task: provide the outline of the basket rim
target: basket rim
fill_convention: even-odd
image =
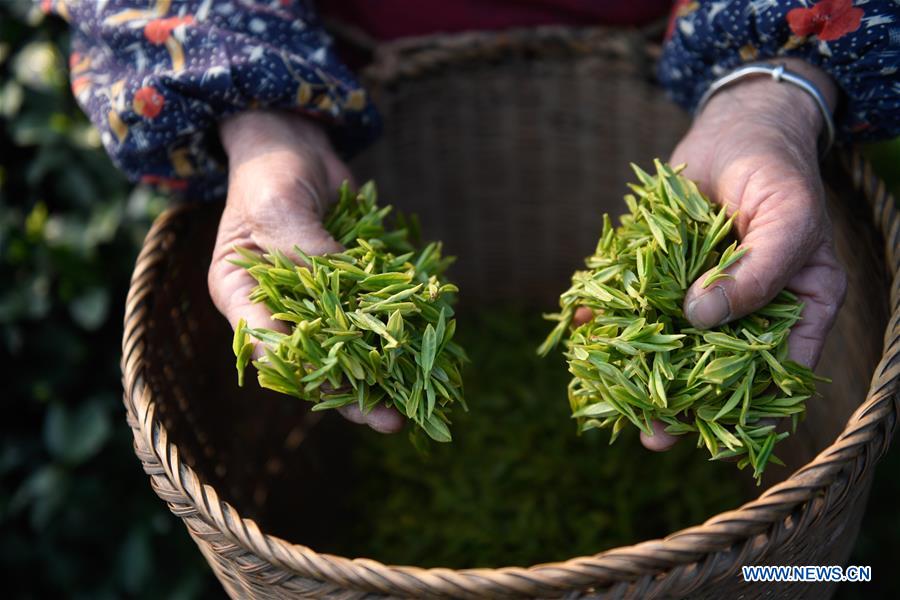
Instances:
[[[567,58],[586,55],[604,55],[619,58],[628,57],[634,65],[638,56],[647,57],[646,67],[661,54],[659,46],[649,41],[656,35],[655,26],[627,29],[605,26],[592,26],[542,25],[531,28],[518,28],[495,31],[469,31],[452,34],[433,34],[400,38],[375,46],[373,54],[375,59],[363,69],[360,75],[366,86],[389,86],[407,79],[422,77],[445,68],[488,64],[493,61],[525,56],[549,57],[555,55]]]
[[[643,577],[645,587],[659,582],[662,576],[679,581],[679,589],[688,590],[747,563],[814,523],[826,510],[830,502],[822,498],[822,491],[842,497],[887,449],[895,428],[898,409],[896,399],[900,376],[900,216],[893,198],[856,148],[840,153],[841,166],[852,176],[853,186],[867,198],[876,227],[884,235],[886,263],[891,275],[890,312],[881,360],[876,368],[865,400],[851,415],[842,433],[810,462],[748,503],[665,537],[558,562],[495,568],[452,569],[391,566],[366,558],[351,559],[314,550],[262,532],[253,519],[245,518],[179,458],[180,453],[156,413],[156,402],[142,375],[147,365],[145,320],[154,297],[152,285],[162,264],[174,225],[190,205],[176,205],[159,215],[148,233],[134,269],[124,315],[122,370],[127,420],[133,431],[135,448],[156,492],[196,535],[191,519],[226,537],[229,549],[215,548],[231,555],[244,551],[253,560],[286,571],[276,579],[298,577],[324,583],[317,594],[349,589],[377,594],[462,596],[487,595],[560,595],[570,590],[633,583]],[[440,60],[425,63],[430,67],[445,64]]]

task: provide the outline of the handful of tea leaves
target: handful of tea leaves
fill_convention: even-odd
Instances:
[[[559,322],[537,352],[547,354],[569,332],[576,308],[584,306],[594,310],[593,319],[571,331],[565,342],[565,353],[572,378],[568,387],[570,407],[581,431],[597,428],[612,428],[612,443],[627,423],[652,436],[651,420],[662,421],[671,435],[698,434],[698,447],[705,445],[713,459],[739,457],[738,467],[752,466],[757,482],[769,462],[781,463],[772,453],[775,444],[790,434],[778,432],[768,419],[791,416],[795,426],[815,388],[813,371],[787,359],[787,338],[791,327],[799,320],[802,306],[794,295],[783,290],[769,305],[741,319],[703,332],[692,327],[681,310],[687,289],[699,275],[712,268],[704,287],[727,275],[725,270],[745,255],[735,242],[723,248],[735,217],[727,218],[725,208],[716,209],[691,181],[657,159],[655,177],[632,165],[640,184],[628,184],[634,193],[624,196],[629,210],[616,229],[605,214],[603,230],[594,255],[586,259],[587,270],[574,273],[571,288],[560,296],[561,312],[546,317]]]
[[[278,250],[264,255],[236,247],[243,260],[235,260],[259,283],[251,294],[251,301],[265,303],[276,319],[290,324],[291,333],[248,327],[243,319],[236,328],[233,347],[241,386],[244,370],[252,357],[254,339],[265,344],[265,356],[254,362],[260,386],[315,403],[313,410],[337,408],[356,402],[364,413],[380,403],[397,408],[435,441],[451,441],[448,411],[454,402],[464,403],[460,370],[466,354],[452,341],[456,324],[450,302],[457,288],[440,277],[452,259],[441,256],[441,243],[430,243],[420,250],[414,248],[408,226],[387,230],[384,220],[392,207],[377,207],[375,186],[370,182],[354,195],[344,183],[338,202],[324,222],[326,229],[346,248],[344,252],[312,257],[294,248],[306,265],[298,265]]]

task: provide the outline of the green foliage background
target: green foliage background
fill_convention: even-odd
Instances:
[[[139,245],[153,216],[164,207],[164,200],[142,189],[132,190],[101,149],[98,137],[75,104],[69,91],[65,67],[68,43],[65,24],[33,13],[30,2],[0,3],[0,307],[0,362],[4,365],[2,429],[0,447],[0,571],[5,574],[4,597],[19,598],[194,598],[216,587],[207,567],[181,525],[154,494],[134,455],[121,401],[119,361],[125,293]]]
[[[131,190],[100,148],[99,138],[75,105],[68,88],[65,66],[68,45],[65,24],[41,18],[30,2],[0,1],[0,364],[4,364],[3,413],[0,428],[0,572],[4,573],[4,596],[12,598],[190,598],[220,595],[220,590],[179,522],[154,495],[133,453],[121,403],[119,360],[123,304],[134,259],[146,229],[166,202],[144,189]],[[873,565],[875,585],[842,589],[843,598],[890,596],[898,590],[892,569],[900,555],[900,518],[894,508],[900,498],[900,453],[895,449],[880,465],[869,510],[852,563]],[[871,157],[895,191],[900,191],[900,142],[894,141],[871,147]]]

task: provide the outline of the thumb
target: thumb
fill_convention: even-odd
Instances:
[[[258,210],[247,211],[227,205],[220,222],[216,243],[208,273],[208,286],[213,303],[234,329],[242,317],[251,328],[267,328],[286,333],[288,329],[285,323],[272,319],[270,310],[263,304],[251,302],[250,295],[258,283],[244,268],[234,264],[233,260],[240,259],[234,247],[240,247],[259,253],[265,253],[277,249],[283,251],[300,265],[302,260],[292,251],[295,245],[308,255],[317,255],[339,251],[343,249],[325,229],[315,211],[305,208],[306,204],[279,197],[270,197],[259,203]],[[262,344],[257,344],[254,353],[256,359],[264,354]]]
[[[312,202],[298,201],[299,195],[264,195],[251,212],[234,209],[227,205],[222,217],[208,278],[209,289],[215,305],[234,328],[242,317],[250,327],[274,329],[283,333],[290,333],[287,323],[271,319],[271,313],[265,305],[251,302],[249,296],[257,283],[245,269],[232,263],[232,259],[240,257],[234,250],[237,245],[260,253],[279,248],[301,265],[301,259],[293,252],[294,244],[309,256],[343,251],[343,247],[329,234]],[[391,433],[401,430],[406,422],[396,409],[378,406],[364,415],[356,405],[340,409],[341,414],[352,422],[363,423],[380,432]],[[256,343],[253,355],[258,360],[265,354],[264,344]]]
[[[741,241],[741,247],[747,250],[746,254],[726,271],[728,278],[718,280],[705,287],[705,283],[712,270],[701,275],[691,286],[686,295],[683,307],[686,318],[698,329],[707,329],[744,316],[765,306],[785,287],[793,275],[798,272],[814,250],[820,245],[823,233],[813,222],[808,212],[797,209],[795,204],[786,210],[787,203],[777,203],[769,207],[761,206],[747,225],[747,229]]]

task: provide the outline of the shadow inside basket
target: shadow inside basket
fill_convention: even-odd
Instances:
[[[535,263],[509,286],[498,276],[486,287],[484,273],[498,273],[519,255],[490,239],[477,240],[463,218],[452,228],[423,226],[426,239],[436,231],[459,261],[451,273],[462,289],[457,334],[473,360],[465,372],[469,413],[454,415],[454,443],[432,447],[428,456],[415,451],[404,433],[385,437],[347,422],[331,412],[311,413],[303,401],[258,389],[251,370],[244,388],[237,388],[229,324],[214,310],[206,290],[206,270],[221,207],[206,204],[185,208],[174,218],[164,245],[164,260],[150,300],[144,378],[152,392],[159,418],[187,464],[245,517],[255,519],[263,532],[322,551],[351,557],[364,556],[388,563],[461,568],[536,563],[570,558],[666,535],[737,506],[803,465],[832,441],[867,394],[869,380],[879,358],[887,315],[887,278],[880,235],[873,228],[866,203],[836,161],[825,167],[837,251],[849,275],[849,292],[817,371],[834,382],[821,386],[822,397],[810,401],[808,419],[776,451],[788,466],[770,466],[760,489],[732,464],[705,461],[705,452],[686,440],[667,455],[644,451],[633,433],[608,446],[608,432],[592,431],[578,437],[568,411],[565,365],[558,355],[538,360],[533,351],[548,329],[539,314],[555,309],[553,299],[594,243],[561,244],[563,259]],[[442,193],[402,179],[388,180],[381,190],[382,201],[415,211],[417,199]],[[508,212],[499,237],[533,227],[533,216],[512,210]],[[619,211],[610,199],[596,210]],[[622,190],[610,190],[607,197],[621,197]]]

